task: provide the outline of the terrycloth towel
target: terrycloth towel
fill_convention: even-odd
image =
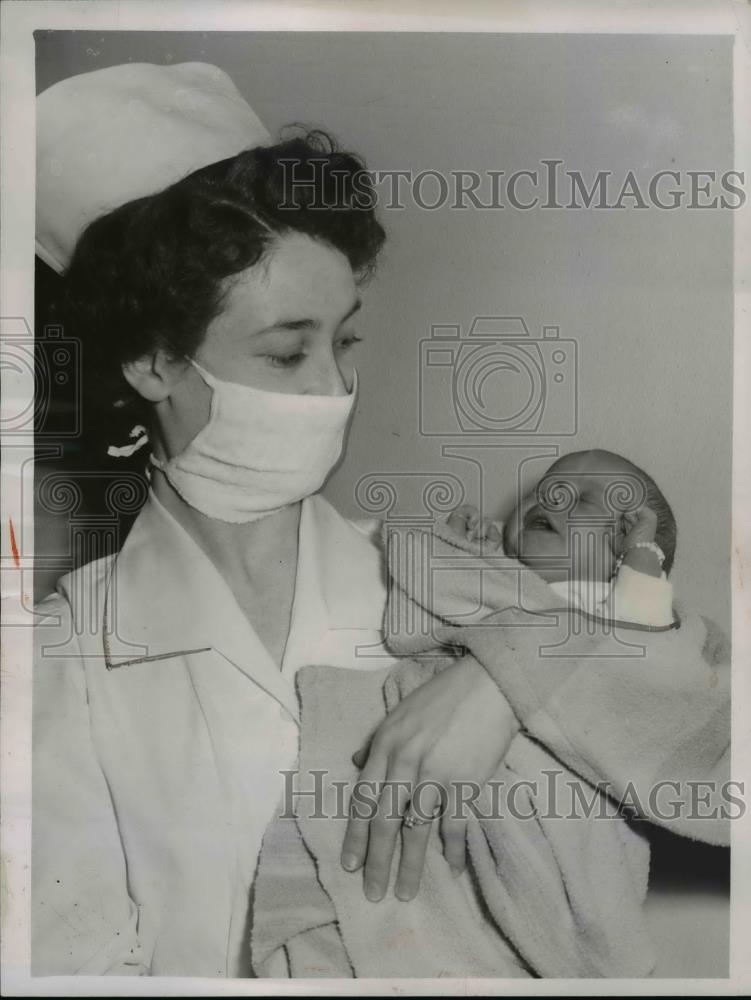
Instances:
[[[700,755],[674,743],[663,756],[629,743],[649,728],[643,719],[629,721],[629,706],[650,716],[654,688],[670,682],[682,722],[694,720],[686,696],[694,697],[698,660],[715,676],[726,649],[706,644],[706,633],[685,616],[678,631],[634,636],[609,634],[601,622],[591,635],[571,635],[571,615],[541,617],[528,612],[560,603],[541,580],[507,560],[502,571],[478,557],[478,550],[429,533],[404,530],[388,537],[393,586],[387,625],[394,648],[423,653],[445,639],[471,649],[497,680],[512,676],[513,703],[523,720],[544,721],[564,751],[557,759],[523,732],[514,741],[495,780],[511,787],[520,777],[537,785],[520,786],[515,816],[503,811],[503,819],[471,819],[468,826],[469,874],[452,880],[433,833],[420,895],[408,905],[390,896],[376,905],[364,900],[360,876],[345,873],[338,864],[344,818],[337,833],[330,820],[313,818],[313,799],[296,800],[297,820],[277,819],[268,829],[258,869],[253,920],[253,962],[257,974],[266,975],[283,948],[293,976],[644,976],[653,963],[640,912],[647,887],[648,853],[645,842],[621,819],[602,819],[606,796],[563,766],[563,761],[584,759],[589,782],[627,775],[632,764],[640,789],[647,774],[674,765],[693,765]],[[350,788],[357,775],[349,756],[393,706],[447,661],[407,661],[392,671],[361,673],[314,666],[300,672],[297,683],[302,707],[300,785],[312,789],[314,770],[327,770],[322,786],[326,814],[343,813],[334,781]],[[569,713],[563,738],[555,713],[557,684],[593,670],[601,709],[607,674],[639,673],[617,688],[631,699],[606,702],[611,719],[590,718],[589,706],[562,701]],[[566,812],[575,786],[596,807],[586,816],[565,820],[551,816],[550,774],[554,771],[559,804]],[[728,730],[721,722],[720,699],[714,699],[714,712],[698,713],[708,727],[703,752],[709,761]],[[539,705],[520,676],[537,668],[550,698]],[[523,641],[525,659],[515,664],[505,628],[497,627],[499,612],[505,612],[515,645]],[[720,822],[699,827],[693,835],[716,842],[724,836]],[[623,765],[609,744],[610,734],[616,734],[627,759]],[[543,644],[556,650],[543,669],[536,664]],[[654,651],[653,643],[670,635],[674,645]],[[685,657],[688,674],[674,672],[680,656]],[[644,695],[631,688],[651,676]],[[638,799],[627,804],[642,813]],[[690,776],[706,778],[707,768]]]

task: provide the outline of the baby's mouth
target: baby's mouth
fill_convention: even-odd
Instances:
[[[547,517],[539,507],[536,506],[529,509],[523,519],[523,530],[532,530],[553,531],[555,530]]]

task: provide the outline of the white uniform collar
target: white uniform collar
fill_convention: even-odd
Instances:
[[[297,574],[291,628],[281,672],[261,644],[223,577],[190,535],[151,493],[115,560],[108,580],[104,614],[106,666],[110,669],[143,663],[157,665],[166,657],[214,649],[251,676],[291,711],[296,709],[292,679],[298,667],[315,662],[328,632],[333,629],[382,629],[386,595],[381,556],[370,540],[319,495],[302,501]]]

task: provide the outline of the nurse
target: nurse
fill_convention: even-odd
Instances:
[[[130,63],[75,77],[52,86],[38,100],[37,253],[64,277],[68,335],[81,341],[85,418],[101,422],[112,409],[132,415],[133,438],[111,442],[117,455],[145,447],[151,478],[149,497],[118,554],[85,565],[59,582],[57,592],[41,603],[35,637],[33,746],[32,973],[239,976],[250,974],[248,906],[262,837],[283,790],[281,772],[296,767],[298,722],[294,675],[305,664],[380,670],[388,661],[381,644],[386,595],[381,554],[368,529],[342,518],[318,493],[342,451],[356,401],[355,349],[362,285],[384,241],[358,157],[338,150],[320,132],[276,144],[226,75],[214,66],[192,63],[169,67]],[[367,780],[485,780],[494,773],[518,727],[509,703],[481,665],[462,659],[399,703],[360,758]],[[364,890],[373,902],[384,895],[396,838],[404,840],[395,892],[405,901],[416,893],[432,823],[403,826],[378,814],[372,824],[351,822],[343,847],[342,865],[364,871]],[[567,706],[588,704],[587,665],[563,678],[550,700],[552,742],[564,732],[574,758],[588,755],[587,732],[568,725]],[[704,777],[708,764],[691,758],[691,738],[669,729],[653,748],[657,761],[680,759],[693,777]],[[591,725],[630,727],[615,690],[603,690]],[[446,859],[456,871],[464,865],[464,829],[459,821],[442,820]],[[718,673],[711,701],[727,713],[727,672]],[[711,765],[727,758],[727,731],[719,726]]]
[[[361,162],[317,133],[276,145],[222,70],[196,63],[168,67],[128,64],[67,79],[40,95],[38,106],[37,252],[64,276],[68,333],[81,341],[86,417],[101,418],[113,406],[133,413],[134,437],[114,453],[147,445],[151,478],[149,497],[117,556],[92,562],[64,578],[39,608],[34,695],[32,963],[34,974],[149,974],[240,976],[248,973],[248,904],[262,835],[282,792],[280,771],[295,767],[298,723],[294,676],[300,665],[315,663],[359,669],[384,666],[384,657],[359,658],[357,647],[379,647],[385,599],[381,554],[368,533],[340,516],[317,492],[340,457],[358,391],[354,359],[362,279],[373,266],[385,234],[362,195]],[[466,753],[468,732],[510,733],[511,713],[494,683],[477,665],[423,696],[415,719],[455,717]],[[405,898],[415,893],[419,874],[406,865],[400,888]],[[427,830],[404,830],[419,856]]]

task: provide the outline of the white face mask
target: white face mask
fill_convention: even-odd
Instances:
[[[211,518],[231,523],[250,522],[271,514],[318,491],[342,453],[345,433],[357,392],[357,374],[351,393],[345,396],[314,396],[271,392],[220,380],[189,359],[213,392],[208,422],[182,452],[164,462],[151,455],[149,461],[163,472],[171,484],[188,504]]]

